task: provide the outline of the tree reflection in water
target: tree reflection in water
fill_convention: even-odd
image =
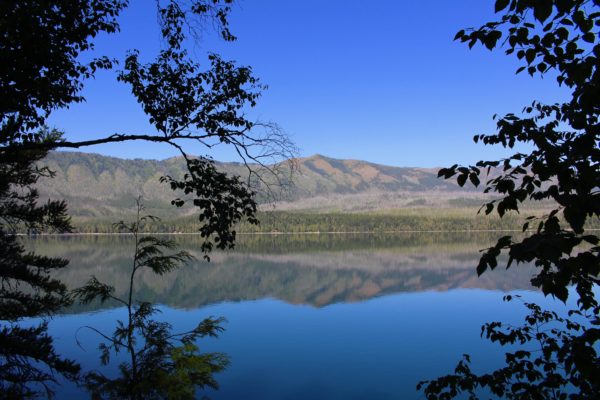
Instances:
[[[75,290],[75,295],[85,305],[97,299],[103,302],[110,300],[127,307],[127,321],[118,320],[112,334],[105,333],[100,329],[90,326],[84,327],[97,333],[103,340],[99,346],[102,365],[108,365],[112,357],[122,352],[128,355],[120,365],[117,377],[109,377],[98,371],[88,372],[84,377],[84,383],[94,399],[194,399],[197,388],[218,386],[213,374],[226,368],[229,362],[228,357],[221,353],[201,353],[197,343],[198,339],[207,336],[216,337],[222,330],[223,318],[206,318],[193,329],[185,332],[173,333],[170,323],[157,321],[152,318],[159,311],[149,302],[135,299],[135,285],[141,271],[149,270],[154,274],[163,275],[181,266],[194,257],[184,251],[176,251],[176,244],[171,240],[139,235],[141,226],[154,217],[140,215],[144,207],[138,201],[138,212],[136,222],[129,224],[122,222],[117,224],[120,230],[131,234],[135,242],[135,250],[128,281],[128,290],[123,298],[115,295],[115,288],[92,276],[84,286]]]

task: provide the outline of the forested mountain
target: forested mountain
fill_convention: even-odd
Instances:
[[[460,188],[453,182],[438,179],[436,168],[415,168],[386,166],[357,160],[340,160],[316,155],[311,157],[297,159],[298,170],[292,177],[293,185],[285,190],[273,186],[272,197],[267,196],[263,184],[260,188],[259,200],[267,210],[273,206],[279,210],[344,211],[359,211],[414,207],[441,206],[473,206],[481,204],[481,195],[476,192]],[[184,160],[178,157],[162,160],[122,159],[95,154],[72,152],[53,152],[44,161],[55,173],[55,178],[42,180],[38,187],[43,198],[62,198],[67,200],[72,215],[83,217],[119,216],[128,214],[134,203],[134,199],[141,195],[147,206],[159,214],[171,215],[174,211],[169,202],[177,195],[158,180],[163,175],[180,176],[184,174]],[[229,173],[247,177],[247,169],[242,163],[217,163],[219,168]]]

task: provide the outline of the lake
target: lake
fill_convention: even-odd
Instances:
[[[517,302],[504,303],[501,296],[508,292],[521,294],[526,298],[549,305],[551,301],[531,289],[529,281],[534,269],[527,266],[501,267],[478,278],[475,271],[480,249],[490,246],[498,234],[477,233],[376,234],[250,235],[240,236],[235,251],[212,253],[210,262],[203,261],[198,249],[199,239],[196,235],[177,235],[172,238],[198,259],[164,277],[142,272],[135,286],[138,299],[160,304],[161,313],[157,318],[169,322],[178,330],[190,329],[207,316],[226,317],[225,330],[219,338],[202,339],[198,344],[202,350],[226,353],[232,361],[228,369],[216,375],[221,389],[201,392],[213,399],[410,399],[423,397],[414,389],[418,381],[451,372],[463,353],[471,353],[475,372],[499,366],[503,359],[503,349],[480,338],[480,326],[487,321],[519,322],[526,310]],[[118,296],[126,293],[133,247],[133,239],[126,236],[85,236],[81,237],[41,237],[27,241],[27,246],[41,254],[69,258],[71,265],[58,276],[72,288],[82,285],[91,275],[114,286]],[[75,305],[51,321],[49,328],[61,353],[80,362],[85,371],[95,369],[110,375],[115,366],[104,367],[99,364],[98,336],[90,330],[80,328],[86,325],[112,332],[116,319],[126,317],[125,309],[113,303]],[[85,398],[84,390],[65,383],[57,390],[58,398]]]

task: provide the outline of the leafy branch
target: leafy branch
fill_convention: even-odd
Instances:
[[[90,372],[85,376],[86,386],[96,398],[159,399],[177,397],[195,399],[195,390],[206,386],[217,387],[213,374],[222,370],[228,365],[228,357],[219,353],[201,353],[195,343],[200,338],[208,336],[215,337],[222,331],[223,318],[206,318],[190,331],[172,333],[170,323],[154,321],[151,317],[159,310],[150,303],[135,299],[136,274],[146,268],[159,276],[180,267],[193,258],[186,251],[176,251],[177,247],[173,241],[140,235],[140,230],[146,221],[156,220],[155,216],[141,215],[144,209],[140,199],[137,199],[137,220],[129,224],[122,221],[115,225],[133,236],[135,246],[131,269],[128,294],[124,299],[116,297],[112,286],[101,283],[93,276],[86,285],[74,291],[74,296],[85,304],[97,298],[103,302],[111,298],[124,305],[127,310],[127,321],[118,320],[117,325],[111,336],[93,327],[86,327],[101,336],[104,342],[99,345],[102,365],[110,363],[111,354],[126,351],[130,360],[120,364],[121,377],[111,379],[96,371]]]

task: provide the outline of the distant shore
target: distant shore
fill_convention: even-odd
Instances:
[[[237,235],[302,235],[339,234],[343,235],[348,234],[387,234],[410,233],[474,233],[515,232],[520,233],[529,232],[535,232],[535,230],[528,230],[524,231],[516,229],[480,229],[476,230],[403,230],[381,231],[302,231],[280,232],[238,232]],[[131,236],[131,233],[108,232],[74,232],[72,233],[44,233],[34,234],[16,233],[15,236],[28,237],[35,237],[56,236],[60,237],[95,236]],[[157,235],[202,235],[198,232],[150,232],[146,234]],[[600,231],[600,228],[592,228],[585,231]]]

